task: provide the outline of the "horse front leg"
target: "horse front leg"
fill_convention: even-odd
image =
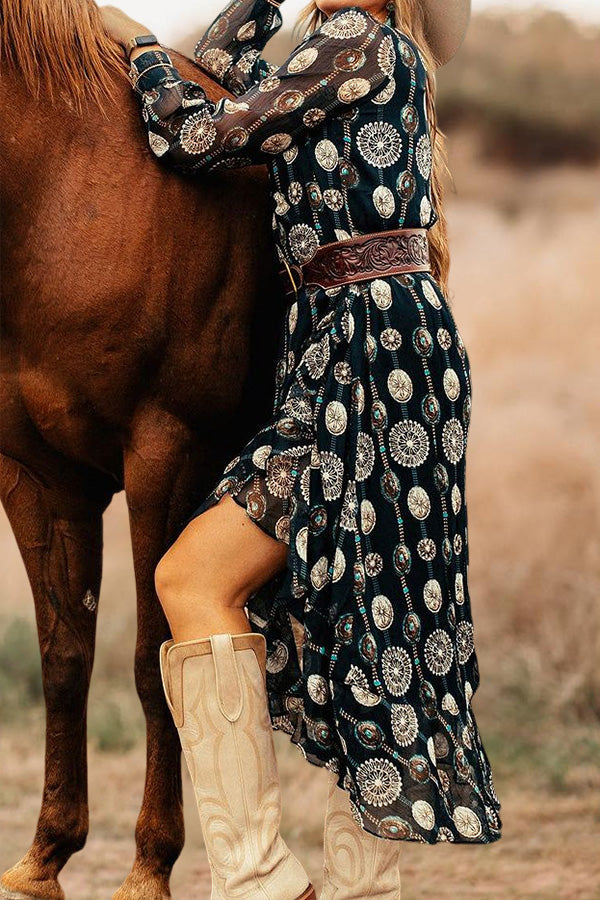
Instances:
[[[143,800],[136,826],[136,856],[131,872],[112,900],[163,900],[170,897],[169,881],[172,868],[183,847],[184,839],[180,741],[164,696],[159,670],[159,647],[170,635],[168,625],[155,591],[154,571],[192,494],[197,493],[202,459],[202,451],[190,449],[190,438],[167,415],[155,410],[135,425],[131,450],[126,453],[124,469],[136,581],[138,620],[135,672],[137,689],[146,719],[147,733],[147,766]]]
[[[72,854],[84,846],[88,830],[86,732],[87,696],[94,655],[97,601],[101,578],[102,554],[102,512],[109,499],[89,499],[80,492],[76,474],[70,481],[66,461],[51,487],[52,476],[46,471],[43,482],[15,460],[0,454],[0,494],[26,568],[34,598],[41,657],[46,716],[45,774],[42,803],[33,843],[22,859],[1,876],[0,897],[21,900],[63,900],[64,894],[58,880],[59,873]]]

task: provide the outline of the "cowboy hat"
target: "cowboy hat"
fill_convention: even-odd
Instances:
[[[466,35],[471,15],[471,0],[421,0],[424,11],[425,34],[430,48],[439,66],[446,64],[455,54],[460,47]]]

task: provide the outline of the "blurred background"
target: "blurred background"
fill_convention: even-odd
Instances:
[[[600,240],[600,3],[589,0],[556,0],[532,7],[519,0],[494,6],[475,0],[468,35],[456,58],[437,72],[439,122],[447,137],[453,181],[447,183],[446,199],[452,260],[449,300],[473,365],[473,411],[467,456],[471,593],[481,679],[473,704],[503,806],[504,837],[492,846],[445,845],[441,850],[403,842],[403,900],[434,896],[443,900],[596,900],[600,895],[600,412],[598,248]],[[144,771],[144,723],[134,690],[135,597],[125,505],[121,494],[105,517],[105,573],[100,605],[97,653],[89,710],[91,832],[86,849],[71,860],[61,879],[70,900],[106,898],[118,887],[134,858],[133,830],[142,795]],[[13,864],[29,846],[39,809],[43,771],[43,710],[33,606],[21,559],[5,518],[1,512],[0,697],[0,871]],[[286,735],[275,733],[284,796],[283,833],[320,887],[325,772],[306,763]],[[115,4],[155,31],[162,43],[187,54],[224,3],[172,0],[168,3],[121,0]],[[189,780],[185,771],[187,841],[173,877],[173,897],[209,898],[208,871]],[[263,55],[280,63],[292,47],[289,30],[302,3],[290,0],[282,6],[285,26]]]

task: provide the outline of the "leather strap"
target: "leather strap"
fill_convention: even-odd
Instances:
[[[216,682],[216,690],[217,702],[224,717],[233,722],[239,718],[242,708],[243,697],[239,671],[237,665],[232,637],[231,633],[212,633],[210,637]]]
[[[296,294],[302,284],[315,284],[326,289],[358,281],[369,280],[387,275],[416,271],[430,271],[429,245],[426,228],[403,228],[382,232],[368,233],[321,246],[310,261],[302,266],[284,264],[281,274],[285,276],[288,283],[286,294]]]

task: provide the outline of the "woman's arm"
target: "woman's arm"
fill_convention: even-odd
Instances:
[[[272,73],[276,68],[260,57],[260,53],[268,41],[281,27],[282,19],[279,10],[280,0],[233,0],[214,20],[194,48],[194,60],[204,70],[235,95],[242,94],[258,81]]]
[[[201,86],[194,81],[184,80],[164,50],[143,52],[132,62],[133,79],[140,73],[134,86],[142,99],[142,116],[147,127],[150,146],[155,155],[176,170],[192,175],[220,167],[250,165],[264,162],[283,151],[318,124],[379,92],[390,80],[396,60],[395,42],[379,23],[360,7],[350,7],[334,12],[318,30],[307,37],[279,69],[256,84],[234,102],[225,98],[215,103],[208,100]],[[342,23],[336,22],[341,15],[346,17]]]

